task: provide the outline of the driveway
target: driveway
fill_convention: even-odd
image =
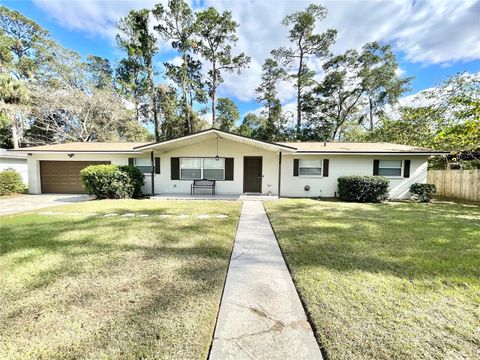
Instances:
[[[44,194],[40,195],[23,195],[4,198],[0,198],[0,215],[7,215],[30,211],[53,206],[56,206],[85,201],[93,199],[93,196],[88,195],[76,194]]]

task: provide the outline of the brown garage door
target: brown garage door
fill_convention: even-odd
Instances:
[[[111,162],[101,161],[40,161],[41,189],[42,193],[85,193],[81,182],[80,171],[88,165],[109,164]]]

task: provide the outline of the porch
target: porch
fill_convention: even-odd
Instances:
[[[193,194],[195,195],[185,194],[166,193],[164,194],[159,194],[149,197],[150,200],[218,200],[241,201],[255,201],[274,200],[278,200],[278,196],[273,195],[255,194],[217,194],[213,195],[205,194]]]

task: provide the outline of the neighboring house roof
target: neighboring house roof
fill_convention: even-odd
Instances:
[[[376,154],[380,153],[395,154],[413,153],[424,154],[438,154],[447,153],[449,152],[438,151],[420,147],[406,145],[378,142],[380,143],[342,142],[282,142],[281,144],[297,148],[297,153],[325,153],[332,154],[339,153],[362,154],[366,154],[371,153]]]
[[[67,143],[48,145],[31,147],[19,149],[16,151],[20,150],[28,153],[33,152],[39,152],[52,153],[59,152],[63,153],[67,152],[104,153],[138,153],[133,149],[136,147],[148,144],[144,142],[120,142],[116,143],[106,142],[71,142]]]
[[[26,161],[27,155],[24,153],[13,152],[11,151],[6,149],[0,148],[0,158],[21,159],[25,159]]]
[[[212,128],[189,135],[165,141],[149,143],[141,142],[122,142],[118,143],[96,142],[74,142],[25,148],[14,150],[31,153],[121,153],[136,154],[153,150],[160,151],[170,151],[178,148],[216,139],[224,139],[246,144],[265,150],[276,151],[282,151],[287,153],[314,154],[320,153],[325,154],[406,154],[429,155],[447,154],[449,152],[437,151],[420,147],[388,143],[365,143],[343,142],[281,142],[277,143],[254,139],[240,135],[227,132]]]

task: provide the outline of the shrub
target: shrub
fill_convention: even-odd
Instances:
[[[131,166],[103,165],[92,165],[83,169],[80,173],[83,185],[85,189],[89,194],[94,195],[99,199],[103,199],[107,198],[112,199],[137,197],[141,195],[141,187],[144,182],[144,177],[138,170]]]
[[[416,200],[420,201],[421,202],[429,202],[432,198],[432,197],[436,192],[436,188],[435,184],[434,184],[413,183],[410,187],[410,192],[412,193],[412,197]]]
[[[384,177],[378,176],[343,176],[338,178],[338,184],[339,198],[345,201],[360,202],[380,202],[385,200],[388,198],[389,180]]]
[[[145,178],[142,172],[137,168],[133,166],[129,165],[127,166],[119,166],[120,171],[126,173],[129,177],[134,188],[133,191],[132,197],[137,198],[142,196],[142,189],[141,189],[145,182]]]
[[[23,180],[20,173],[13,169],[7,169],[0,172],[0,195],[11,193],[21,193],[25,191],[26,187],[23,182]]]

